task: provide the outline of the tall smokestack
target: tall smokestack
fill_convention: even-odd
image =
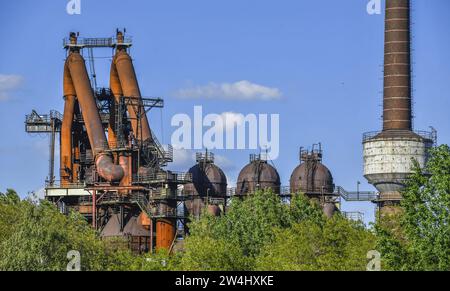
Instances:
[[[392,130],[412,130],[411,83],[411,63],[410,18],[410,0],[386,0],[385,37],[384,76],[383,123],[383,131]]]
[[[379,192],[379,196],[376,202],[380,208],[381,215],[397,212],[399,203],[402,199],[402,192],[405,187],[409,176],[413,173],[416,163],[423,169],[426,165],[429,150],[433,145],[433,134],[424,132],[416,133],[412,131],[411,69],[411,47],[410,26],[411,22],[410,11],[411,0],[386,0],[385,37],[384,81],[383,116],[383,131],[379,133],[366,133],[363,138],[364,176]]]

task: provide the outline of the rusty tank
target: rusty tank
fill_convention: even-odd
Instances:
[[[225,202],[227,191],[227,179],[225,174],[221,168],[214,164],[214,154],[210,152],[206,151],[206,153],[197,153],[196,158],[197,164],[190,169],[189,172],[192,176],[192,183],[186,184],[184,187],[184,191],[185,195],[192,196],[193,199],[186,201],[186,209],[189,215],[199,216],[207,204],[208,206],[208,213],[217,216],[222,212],[217,202]]]
[[[323,151],[319,143],[317,148],[314,144],[311,151],[300,148],[300,158],[301,164],[294,169],[290,178],[290,189],[291,193],[297,194],[301,193],[304,194],[311,199],[319,203],[319,204],[323,209],[326,216],[331,217],[337,209],[335,201],[336,194],[334,194],[335,186],[333,181],[333,177],[330,171],[322,162]]]
[[[236,196],[243,196],[251,194],[258,190],[271,189],[275,194],[280,194],[281,190],[280,188],[281,182],[279,174],[275,167],[269,164],[267,158],[260,154],[259,155],[253,154],[250,157],[250,163],[243,168],[240,173],[238,177],[236,191]]]

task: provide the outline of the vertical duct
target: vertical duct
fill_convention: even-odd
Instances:
[[[385,34],[384,78],[383,117],[383,131],[392,130],[403,130],[412,131],[412,111],[411,88],[411,74],[410,19],[410,0],[386,0]]]
[[[64,97],[65,103],[64,108],[64,112],[61,130],[61,138],[60,171],[61,183],[63,187],[73,182],[73,170],[72,147],[73,141],[72,137],[73,123],[76,100],[76,93],[67,63],[66,63],[64,68],[63,85]],[[77,39],[76,35],[72,33],[70,36],[70,41],[73,45],[77,43]]]
[[[61,143],[60,166],[60,174],[62,186],[66,186],[72,182],[73,174],[72,149],[72,131],[76,98],[76,93],[70,75],[68,73],[69,69],[66,63],[64,71],[64,81],[63,85],[64,89],[64,100],[65,98],[64,112],[61,130]]]
[[[117,147],[118,137],[122,134],[123,138],[123,131],[119,134],[120,128],[116,128],[115,120],[117,112],[116,111],[116,106],[120,106],[120,100],[123,95],[123,92],[115,65],[112,62],[111,66],[110,77],[110,85],[111,91],[114,97],[114,100],[112,100],[112,107],[110,111],[110,118],[108,134],[109,134],[108,139],[111,147]],[[131,164],[128,157],[123,153],[119,153],[119,163],[124,170],[124,176],[122,179],[120,184],[123,186],[130,186],[131,181],[130,168]]]
[[[117,40],[118,44],[116,54],[113,60],[113,70],[110,71],[117,76],[121,86],[123,96],[135,98],[137,103],[142,102],[141,98],[142,98],[132,60],[130,56],[127,52],[126,47],[120,44],[124,42],[124,37],[122,32],[118,31],[117,34]],[[128,105],[128,112],[130,116],[132,128],[135,136],[138,140],[144,141],[152,141],[151,132],[145,109],[141,106]],[[137,117],[138,113],[140,115],[139,122]]]

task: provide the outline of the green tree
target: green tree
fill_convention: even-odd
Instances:
[[[14,190],[8,189],[6,193],[0,193],[0,242],[2,242],[10,237],[14,232],[17,223],[20,219],[20,215],[21,211],[20,206],[20,199],[18,195]]]
[[[180,268],[187,270],[251,270],[254,266],[254,261],[262,246],[273,238],[273,227],[283,228],[290,225],[290,217],[287,205],[282,204],[278,196],[271,191],[260,191],[244,199],[236,198],[232,199],[230,207],[226,215],[215,217],[205,214],[199,220],[195,220],[189,225],[190,233],[185,242],[185,253],[182,258]]]
[[[450,270],[450,148],[446,144],[430,151],[430,158],[425,168],[421,169],[417,163],[413,174],[409,177],[406,189],[403,192],[403,200],[401,204],[401,210],[397,215],[385,217],[377,223],[378,248],[382,255],[383,268],[395,270]]]
[[[373,234],[367,230],[359,223],[350,221],[339,215],[336,215],[331,219],[326,220],[323,226],[310,220],[306,220],[289,228],[275,231],[276,235],[274,242],[265,246],[257,260],[256,269],[266,271],[272,270],[285,271],[293,270],[298,271],[333,270],[365,270],[367,262],[366,256],[368,251],[373,249],[375,240]]]
[[[187,270],[337,270],[361,270],[366,264],[366,255],[368,250],[373,249],[373,235],[360,224],[351,222],[339,215],[330,220],[325,218],[322,211],[318,206],[303,195],[295,195],[289,204],[282,203],[279,197],[271,191],[259,191],[244,199],[234,199],[226,216],[216,217],[205,215],[199,220],[190,224],[191,234],[187,237],[185,245],[185,252],[181,258],[180,269]]]
[[[60,213],[54,205],[46,201],[21,200],[15,191],[9,190],[5,193],[0,193],[0,270],[57,271],[66,270],[68,262],[67,255],[69,251],[74,250],[80,253],[80,265],[82,270],[136,271],[147,270],[171,270],[178,263],[178,256],[170,256],[166,251],[142,256],[133,254],[130,251],[122,241],[110,240],[101,240],[97,234],[81,215],[73,212],[66,216]]]
[[[104,249],[101,241],[97,239],[96,234],[81,216],[74,213],[68,216],[60,214],[54,206],[47,202],[43,201],[39,204],[35,204],[28,201],[20,202],[19,216],[21,216],[14,228],[14,233],[5,240],[0,243],[0,269],[5,270],[65,270],[68,262],[67,256],[68,252],[72,250],[79,251],[81,255],[81,266],[83,270],[100,270],[106,262]]]

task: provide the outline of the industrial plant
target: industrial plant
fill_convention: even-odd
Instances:
[[[436,144],[436,132],[414,131],[412,110],[411,63],[410,0],[389,0],[386,5],[384,74],[383,131],[363,134],[364,177],[379,191],[348,191],[335,184],[332,172],[324,163],[324,153],[320,142],[309,148],[300,148],[298,165],[292,172],[289,186],[282,186],[280,175],[265,153],[254,153],[239,174],[236,185],[229,185],[225,172],[215,164],[214,153],[208,150],[196,154],[196,164],[182,173],[165,170],[166,166],[173,161],[173,147],[161,145],[153,132],[147,113],[154,108],[162,108],[165,102],[160,98],[147,98],[142,95],[129,51],[133,43],[125,32],[118,30],[114,38],[83,38],[74,32],[63,42],[67,55],[64,67],[64,114],[53,111],[44,115],[34,111],[26,117],[26,133],[46,133],[50,135],[50,161],[48,178],[46,182],[45,198],[58,206],[61,212],[66,213],[71,209],[80,212],[104,238],[126,238],[130,248],[136,252],[149,252],[160,249],[174,250],[180,238],[189,233],[188,222],[204,213],[215,215],[226,215],[232,198],[242,199],[258,190],[270,189],[288,203],[293,194],[303,193],[322,207],[328,218],[341,211],[341,199],[348,201],[373,201],[382,213],[391,213],[402,199],[400,192],[405,185],[405,180],[412,171],[413,158],[423,167],[427,160],[427,151]],[[108,88],[97,87],[95,68],[92,55],[95,49],[114,49],[110,72],[110,83]],[[58,135],[60,139],[59,181],[55,172],[55,149]]]

